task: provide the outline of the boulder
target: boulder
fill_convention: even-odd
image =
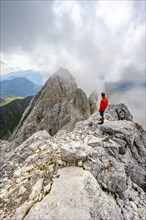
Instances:
[[[80,142],[73,141],[66,144],[63,144],[60,146],[60,150],[63,160],[70,163],[74,162],[78,162],[80,160],[85,160],[87,156],[90,156],[88,155],[92,154],[93,149],[87,145],[85,144],[80,143]]]
[[[125,120],[132,121],[133,119],[133,117],[129,111],[126,105],[124,104],[117,104],[115,105],[108,105],[108,107],[106,111],[111,115],[113,120]]]

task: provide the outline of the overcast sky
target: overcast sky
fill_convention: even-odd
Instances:
[[[12,70],[23,69],[28,69],[39,70],[45,73],[44,76],[45,81],[48,77],[48,73],[54,73],[60,67],[66,67],[75,77],[80,86],[89,91],[93,89],[101,90],[103,80],[108,82],[122,80],[131,80],[137,82],[144,82],[145,80],[145,1],[141,0],[137,1],[128,0],[124,1],[111,0],[103,1],[38,1],[34,0],[30,1],[15,1],[1,0],[1,67],[2,65],[1,73],[4,74]]]

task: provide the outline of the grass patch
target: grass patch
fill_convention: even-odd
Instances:
[[[0,106],[3,106],[17,99],[24,99],[24,97],[18,96],[7,96],[2,98],[1,98],[0,102]]]

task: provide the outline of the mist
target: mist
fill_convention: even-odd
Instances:
[[[1,74],[5,74],[11,71],[24,70],[31,70],[38,71],[43,73],[43,83],[55,72],[61,67],[68,69],[77,81],[79,87],[83,89],[89,97],[93,89],[97,91],[100,98],[100,94],[104,89],[105,82],[117,82],[130,80],[136,83],[145,83],[145,59],[146,61],[145,52],[145,16],[146,6],[144,1],[42,1],[14,1],[2,1],[1,4],[1,59]],[[130,112],[134,115],[134,119],[144,126],[145,122],[145,87],[139,88],[136,86],[135,88],[112,98],[110,101],[115,103],[124,102],[129,108]]]
[[[145,103],[146,97],[146,89],[144,88],[136,87],[128,91],[122,92],[121,93],[117,92],[117,94],[111,94],[110,98],[109,99],[109,104],[115,104],[124,103],[128,108],[133,117],[133,121],[138,123],[138,124],[142,125],[142,126],[146,131],[146,101]]]

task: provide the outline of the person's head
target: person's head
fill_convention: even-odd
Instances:
[[[101,94],[102,97],[105,97],[105,93],[103,91]]]

